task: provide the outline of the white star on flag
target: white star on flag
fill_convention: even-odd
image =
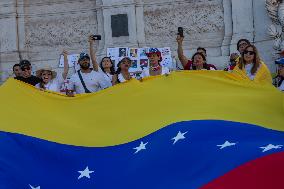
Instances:
[[[40,186],[36,187],[34,187],[31,185],[29,185],[31,189],[40,189]]]
[[[136,147],[132,149],[137,150],[133,153],[135,154],[141,151],[142,150],[146,150],[146,146],[148,143],[148,142],[144,144],[141,140],[141,142],[140,145],[137,147]]]
[[[177,135],[173,138],[170,140],[174,140],[173,145],[180,140],[184,139],[187,137],[183,136],[189,132],[187,131],[183,133],[182,133],[179,131]]]
[[[80,173],[80,177],[79,175],[78,180],[84,177],[86,177],[90,179],[90,174],[94,172],[95,171],[90,171],[88,167],[88,165],[84,171],[77,171]]]
[[[219,147],[221,148],[219,149],[221,149],[232,146],[236,145],[236,143],[230,143],[229,141],[225,141],[225,143],[220,145],[216,145]]]
[[[262,149],[264,150],[261,152],[265,152],[273,149],[280,149],[284,146],[282,145],[274,145],[270,144],[264,147],[259,147]]]

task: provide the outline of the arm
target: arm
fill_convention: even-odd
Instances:
[[[116,73],[114,76],[113,74],[112,83],[113,86],[117,84],[118,82],[118,75]]]
[[[63,52],[64,60],[64,70],[62,74],[63,79],[65,80],[67,77],[69,69],[68,58],[68,53],[65,49]]]
[[[94,71],[98,71],[99,69],[98,62],[97,64],[96,57],[96,52],[95,52],[93,47],[94,45],[95,40],[91,37],[93,36],[91,34],[89,37],[89,47],[90,55]]]
[[[185,55],[184,57],[183,50],[183,46],[182,48],[183,40],[184,38],[179,36],[178,34],[176,41],[177,39],[178,47],[178,51],[177,49],[178,57],[184,68],[188,62],[188,59]]]

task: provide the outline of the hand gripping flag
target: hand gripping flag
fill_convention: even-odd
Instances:
[[[6,82],[0,89],[1,118],[0,131],[0,189],[95,189],[111,189],[115,188],[132,189],[152,189],[233,188],[284,188],[283,178],[284,162],[284,107],[283,94],[269,84],[260,84],[245,80],[231,73],[220,71],[189,71],[173,73],[168,76],[151,77],[140,82],[133,80],[93,94],[79,95],[73,98],[68,98],[63,95],[41,91],[12,79]]]

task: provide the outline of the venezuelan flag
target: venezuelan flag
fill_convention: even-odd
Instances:
[[[159,189],[228,188],[232,189],[237,188],[284,188],[283,176],[284,166],[284,95],[271,85],[251,82],[234,74],[220,71],[187,71],[173,73],[168,76],[160,76],[149,78],[141,82],[135,80],[92,94],[81,95],[71,98],[49,92],[44,92],[12,79],[8,80],[0,89],[1,114],[0,135],[0,189],[6,189],[111,189],[115,188],[132,189]]]

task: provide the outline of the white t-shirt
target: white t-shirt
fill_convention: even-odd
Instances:
[[[118,80],[121,84],[122,83],[127,81],[121,73],[118,75]],[[134,76],[131,76],[131,78],[134,78]]]
[[[246,73],[250,80],[254,80],[255,76],[255,73],[254,76],[252,73],[251,75],[251,70],[253,66],[252,62],[251,64],[246,64],[245,67]]]
[[[104,78],[108,81],[110,86],[112,85],[112,81],[113,75],[112,75],[108,73],[104,73],[103,71],[102,75],[103,73]]]
[[[99,71],[109,83],[111,85],[112,85],[112,81],[113,75],[112,75],[108,73],[103,72],[101,68],[99,66]]]
[[[51,81],[44,85],[45,89],[51,91],[60,92],[60,90],[64,82],[64,80],[62,76],[62,74],[58,74],[56,78],[52,79]],[[35,85],[36,88],[40,88],[40,83],[37,83],[39,84]]]
[[[87,89],[91,92],[96,92],[103,89],[107,88],[111,86],[111,83],[105,79],[105,78],[102,73],[98,72],[92,70],[90,73],[83,73],[80,71],[83,80],[85,84]],[[79,77],[78,73],[76,71],[76,73],[72,75],[69,81],[68,88],[68,90],[75,90],[76,94],[80,94],[85,93],[85,90],[83,86]]]
[[[149,77],[150,76],[150,72],[149,67],[148,69],[144,69],[142,72],[141,76],[142,78]],[[170,72],[168,68],[166,67],[162,67],[162,71],[161,75],[170,74]]]
[[[284,80],[282,83],[278,88],[279,90],[284,92]]]

